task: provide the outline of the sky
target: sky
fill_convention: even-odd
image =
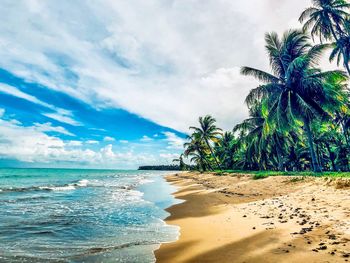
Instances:
[[[135,0],[65,0],[55,1],[33,0],[1,0],[0,5],[0,15],[3,21],[0,25],[0,167],[69,167],[134,169],[140,165],[155,164],[169,164],[180,152],[190,125],[196,125],[199,116],[210,114],[216,118],[220,127],[229,130],[248,115],[244,100],[249,91],[258,84],[255,80],[239,75],[240,66],[250,66],[269,70],[267,57],[264,48],[264,33],[274,31],[281,33],[290,28],[301,28],[297,18],[305,8],[311,5],[310,0],[248,0],[244,1],[226,0],[151,0],[147,1]]]

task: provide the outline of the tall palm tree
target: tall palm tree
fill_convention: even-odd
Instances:
[[[204,141],[210,151],[213,158],[219,170],[222,170],[220,165],[216,157],[210,144],[210,142],[215,142],[219,139],[217,138],[222,135],[222,130],[215,125],[216,120],[212,117],[208,115],[204,116],[206,117],[200,117],[199,120],[200,127],[196,127],[192,126],[191,125],[190,130],[193,130],[195,135],[197,136],[203,141]]]
[[[340,49],[338,50],[342,53],[344,65],[349,75],[350,74],[349,61],[349,54],[347,49],[343,46],[344,42],[344,27],[345,21],[349,18],[349,14],[345,11],[349,9],[350,5],[347,1],[343,0],[312,0],[313,6],[306,9],[300,16],[299,20],[302,24],[305,21],[303,28],[305,30],[311,29],[311,33],[312,37],[319,36],[320,42],[324,40],[330,40],[334,39]]]
[[[313,136],[310,125],[313,120],[317,118],[322,119],[327,119],[330,115],[325,105],[330,101],[335,100],[334,95],[328,89],[333,88],[325,83],[327,78],[346,78],[344,73],[340,71],[329,71],[323,72],[317,68],[318,61],[324,48],[323,44],[312,47],[309,42],[309,38],[302,32],[297,30],[290,30],[285,33],[281,40],[276,33],[266,34],[266,49],[268,53],[272,70],[272,74],[256,69],[248,67],[243,67],[241,71],[243,75],[253,76],[264,83],[250,92],[246,99],[247,104],[250,105],[258,100],[267,100],[269,107],[269,114],[276,122],[281,130],[289,129],[303,125],[308,140],[310,153],[312,160],[312,165],[315,172],[320,172],[321,168],[317,160],[314,147]]]

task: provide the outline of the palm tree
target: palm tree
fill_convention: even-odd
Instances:
[[[177,158],[173,159],[173,162],[178,162],[179,164],[180,171],[181,169],[182,171],[186,169],[186,165],[183,159],[184,155],[185,154],[180,154],[179,158]]]
[[[308,140],[310,153],[312,161],[312,165],[315,172],[320,172],[321,168],[317,160],[314,147],[313,136],[310,125],[313,120],[318,118],[323,120],[329,118],[330,115],[326,107],[327,103],[335,100],[334,95],[329,91],[332,87],[325,82],[329,78],[339,78],[346,79],[345,74],[340,71],[329,71],[323,72],[316,67],[325,45],[317,45],[313,47],[309,44],[309,39],[303,32],[296,30],[290,30],[285,33],[281,40],[276,33],[266,34],[266,47],[269,57],[272,70],[272,74],[256,69],[248,67],[243,67],[241,71],[243,75],[253,76],[265,84],[250,91],[246,99],[247,104],[250,105],[258,100],[268,100],[269,114],[276,122],[280,131],[285,131],[303,125]]]
[[[204,171],[207,166],[210,170],[214,170],[213,169],[210,163],[207,159],[207,147],[203,142],[201,138],[196,134],[191,134],[193,135],[187,137],[190,141],[185,143],[184,146],[185,147],[184,156],[187,157],[195,156],[198,157],[191,160],[196,162],[198,166],[203,168]]]
[[[233,160],[237,147],[237,143],[234,136],[232,132],[225,132],[223,135],[216,144],[214,150],[214,151],[221,162],[221,163],[225,168],[226,169],[232,169],[233,165]]]
[[[207,165],[208,167],[208,168],[212,170],[213,169],[209,168],[208,164],[205,158],[202,154],[197,153],[193,153],[191,156],[191,157],[190,161],[196,163],[198,168],[200,168],[198,169],[204,172],[207,170]]]
[[[267,108],[265,100],[262,104],[258,101],[257,101],[252,104],[249,109],[249,113],[250,117],[246,119],[241,123],[236,125],[233,130],[234,133],[239,130],[245,134],[242,139],[246,142],[248,151],[250,156],[254,158],[259,163],[260,169],[266,169],[269,161],[270,163],[272,159],[267,157],[274,155],[277,157],[278,169],[280,171],[284,170],[284,166],[283,161],[285,139],[287,136],[282,136],[278,130],[276,126],[269,117]]]
[[[195,127],[191,126],[189,130],[193,130],[195,135],[202,141],[204,141],[210,151],[213,158],[219,170],[222,170],[220,165],[216,157],[210,144],[210,142],[215,142],[219,139],[217,138],[222,135],[222,130],[215,125],[216,120],[212,117],[208,115],[204,117],[200,117],[199,120],[200,127]]]
[[[329,58],[330,62],[332,62],[336,59],[337,61],[337,65],[339,66],[342,58],[343,64],[349,74],[350,49],[350,21],[347,20],[344,25],[344,30],[339,37],[337,41],[331,44],[333,48]]]
[[[306,9],[300,16],[299,20],[302,24],[305,21],[303,28],[305,31],[311,28],[311,33],[312,37],[317,36],[318,34],[321,44],[323,40],[330,40],[334,39],[336,43],[336,48],[340,48],[338,52],[341,52],[343,57],[344,65],[349,75],[350,74],[349,61],[349,54],[344,41],[344,25],[346,20],[348,19],[349,15],[346,11],[350,6],[345,0],[312,0],[313,6]]]

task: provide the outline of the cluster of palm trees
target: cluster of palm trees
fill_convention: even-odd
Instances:
[[[232,132],[224,132],[215,125],[215,119],[209,116],[199,118],[199,127],[190,127],[192,133],[189,137],[189,142],[184,145],[185,149],[184,155],[201,170],[216,170],[233,169],[256,170],[311,170],[318,172],[323,170],[348,171],[350,152],[349,144],[350,114],[350,103],[347,83],[350,72],[349,64],[350,56],[350,16],[348,12],[350,4],[343,0],[313,0],[313,6],[305,10],[301,15],[299,20],[303,25],[303,30],[289,30],[280,37],[275,33],[269,33],[265,35],[266,48],[271,68],[271,73],[250,67],[242,67],[241,74],[254,77],[262,84],[251,90],[246,99],[246,103],[249,109],[249,118],[234,127]],[[330,50],[330,61],[336,59],[338,65],[343,64],[345,71],[340,70],[322,71],[319,65],[321,57],[326,50]],[[183,168],[186,166],[182,158]],[[317,43],[311,41],[317,38]]]

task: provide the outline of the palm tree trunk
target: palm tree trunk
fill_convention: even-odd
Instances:
[[[283,153],[281,148],[282,148],[277,134],[274,134],[273,136],[274,144],[276,145],[276,149],[278,164],[278,169],[279,171],[283,171],[284,169],[283,157]]]
[[[279,171],[283,171],[284,170],[283,159],[282,155],[281,150],[278,145],[276,148],[277,153],[278,165],[278,169]]]
[[[343,122],[341,120],[341,125],[343,132],[346,143],[348,148],[350,148],[349,140],[348,136],[347,131]]]
[[[283,171],[284,169],[283,159],[283,155],[282,150],[279,143],[277,135],[275,135],[274,138],[276,146],[277,157],[278,161],[278,169],[279,171]]]
[[[206,164],[211,171],[215,171],[214,170],[207,159],[203,156],[203,158]]]
[[[323,169],[324,165],[322,154],[322,148],[321,150],[319,144],[316,144],[316,149],[317,159],[320,166],[321,167],[322,167]]]
[[[214,159],[216,163],[219,170],[222,171],[222,169],[218,161],[217,160],[215,155],[207,139],[205,137],[205,141],[207,145],[208,146],[212,156],[213,156]]]
[[[345,61],[345,51],[342,50],[344,63],[343,63],[345,67],[345,68],[347,71],[350,76],[350,69],[349,65],[347,61]]]
[[[335,31],[334,30],[333,26],[330,26],[330,29],[333,36],[336,42],[338,42],[338,38]]]
[[[314,146],[314,145],[311,128],[310,127],[310,123],[308,119],[306,118],[304,118],[304,123],[306,134],[308,139],[310,155],[311,155],[313,171],[319,173],[317,172],[322,172],[322,170],[320,166],[316,157]]]
[[[335,162],[334,153],[332,152],[328,143],[325,143],[327,151],[328,151],[330,158],[332,166],[332,170],[334,171],[338,171],[337,170]]]
[[[340,121],[343,132],[347,148],[348,149],[350,149],[350,145],[348,135],[347,130],[344,123],[341,121],[341,123]]]

